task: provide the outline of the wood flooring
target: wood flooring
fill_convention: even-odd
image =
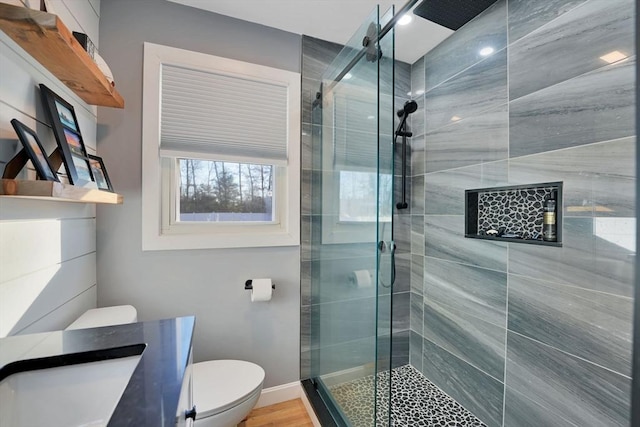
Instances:
[[[308,415],[305,407],[300,399],[295,399],[264,407],[255,409],[248,415],[247,419],[240,423],[237,427],[313,427],[312,422]]]

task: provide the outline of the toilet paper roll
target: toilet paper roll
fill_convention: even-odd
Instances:
[[[373,280],[372,276],[369,270],[356,270],[351,273],[349,277],[349,281],[358,288],[364,288],[372,286]]]
[[[254,302],[266,301],[270,301],[272,297],[272,280],[269,278],[259,278],[257,279],[252,279],[251,301]]]

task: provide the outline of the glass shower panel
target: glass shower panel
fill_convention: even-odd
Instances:
[[[395,243],[393,239],[393,208],[395,204],[393,199],[394,155],[394,39],[394,31],[392,27],[378,42],[379,55],[378,66],[378,193],[377,238],[378,246],[377,269],[377,309],[376,318],[377,324],[375,385],[376,389],[376,426],[390,426],[392,338],[392,309],[393,287],[395,279]],[[394,14],[393,6],[380,19],[380,29],[390,22]]]
[[[321,95],[312,112],[313,127],[322,131],[313,135],[313,142],[321,147],[321,172],[318,177],[322,203],[314,203],[311,242],[312,271],[311,278],[312,307],[311,312],[311,373],[321,395],[339,424],[357,426],[388,425],[388,407],[381,412],[375,396],[389,392],[388,374],[383,387],[378,382],[376,373],[389,369],[391,326],[392,237],[393,175],[392,139],[393,125],[393,42],[390,36],[377,43],[381,24],[377,7],[328,68],[323,77]],[[385,67],[385,85],[380,86],[381,70]],[[383,422],[376,423],[376,410],[381,414]],[[391,12],[385,15],[387,21],[393,16]]]

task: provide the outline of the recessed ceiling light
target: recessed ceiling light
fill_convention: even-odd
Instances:
[[[370,120],[376,119],[375,118],[375,116],[374,115],[370,115],[366,118]]]
[[[461,120],[461,117],[457,116],[454,115],[450,120],[453,122],[455,122]]]
[[[620,61],[627,58],[629,56],[617,50],[609,53],[599,58],[606,62],[611,64],[612,63]]]
[[[419,90],[417,90],[415,94],[419,96],[420,95],[424,94],[425,92],[425,90],[421,89]]]
[[[407,92],[407,96],[411,96],[412,94],[411,90],[410,92]]]
[[[352,78],[353,76],[352,74],[348,72],[348,73],[345,74],[343,78],[343,79],[348,80]]]
[[[487,56],[492,54],[496,50],[492,47],[483,47],[479,52],[480,55],[483,56]]]
[[[413,19],[411,15],[407,13],[407,14],[404,15],[397,21],[398,25],[402,25],[403,26],[409,24],[412,20]]]

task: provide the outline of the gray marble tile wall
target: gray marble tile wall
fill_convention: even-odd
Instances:
[[[426,78],[425,83],[425,90],[431,90],[462,71],[480,62],[485,58],[480,52],[485,47],[489,45],[497,52],[503,49],[507,44],[506,22],[506,1],[500,0],[482,14],[465,25],[464,31],[457,31],[430,52],[424,64]]]
[[[528,33],[526,36],[510,43],[509,48],[510,61],[509,76],[509,85],[510,101],[562,82],[567,82],[576,77],[589,75],[594,70],[602,69],[604,62],[601,57],[613,51],[618,51],[632,57],[634,50],[634,19],[635,13],[633,0],[589,1],[582,2],[574,8]],[[527,14],[527,7],[510,9],[510,19],[523,19]],[[610,88],[614,92],[619,89],[612,87],[613,81],[603,76],[592,82]],[[517,33],[519,25],[513,25],[512,30]],[[588,91],[583,90],[579,92],[584,96],[589,95]],[[562,88],[563,92],[571,93],[570,89]],[[544,68],[542,73],[532,72]],[[536,3],[548,3],[544,1]]]
[[[376,308],[375,287],[359,288],[349,281],[350,275],[354,270],[376,270],[375,245],[373,252],[370,244],[359,243],[343,244],[322,244],[322,223],[331,219],[322,212],[322,184],[328,173],[322,170],[321,145],[318,137],[323,129],[314,123],[312,106],[320,87],[322,75],[344,46],[303,35],[302,65],[301,245],[301,379],[369,364],[375,359],[375,333],[382,335],[380,341],[384,347],[390,342],[393,348],[380,350],[391,355],[387,365],[398,366],[409,363],[411,283],[413,274],[411,270],[412,217],[404,212],[395,215],[394,233],[399,248],[396,263],[396,282],[393,289],[393,297],[382,298]],[[395,69],[395,109],[400,108],[408,98],[411,85],[411,65],[398,62]],[[390,326],[390,331],[375,331],[377,307],[382,321]],[[410,190],[412,177],[410,173],[406,184]],[[422,216],[418,227],[423,228]],[[423,245],[421,238],[417,243]]]
[[[320,365],[319,338],[320,323],[318,318],[311,313],[319,307],[317,301],[322,299],[322,294],[311,285],[313,281],[318,280],[323,270],[319,260],[313,258],[318,246],[322,221],[321,211],[322,195],[321,191],[322,171],[321,146],[316,143],[321,132],[321,126],[314,124],[312,107],[320,88],[321,77],[327,67],[342,49],[340,45],[304,36],[303,40],[302,59],[302,101],[301,200],[301,350],[300,375],[301,379],[309,378],[324,370],[326,366]],[[365,348],[370,345],[368,339],[352,341],[346,344],[336,344],[334,348],[335,352],[325,352],[322,354],[359,354],[358,350]],[[324,364],[331,366],[340,364],[340,359],[323,357]],[[312,357],[314,361],[313,373],[311,363]],[[313,327],[315,333],[311,333]]]
[[[410,216],[410,254],[411,258],[410,271],[410,311],[409,362],[421,372],[423,364],[422,357],[424,306],[423,301],[424,243],[424,215],[426,207],[424,203],[425,179],[425,91],[427,82],[425,80],[425,57],[412,64],[410,74],[411,78],[410,97],[418,103],[418,110],[410,116],[410,129],[413,135],[410,141],[411,147],[410,170],[412,187],[410,187],[411,201],[410,205],[411,209],[407,212]]]
[[[489,426],[629,426],[634,245],[635,241],[635,97],[634,0],[499,0],[490,8],[412,65],[412,92],[427,89],[418,99],[420,121],[415,121],[412,157],[414,197],[425,197],[412,203],[411,240],[409,362]],[[555,181],[564,181],[563,247],[548,247],[511,243],[480,241],[464,238],[464,189]],[[626,58],[609,63],[606,54],[616,51]],[[477,53],[485,46],[495,50],[485,58]]]

